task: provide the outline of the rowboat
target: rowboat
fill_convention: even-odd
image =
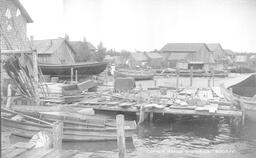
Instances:
[[[71,73],[71,68],[73,68],[74,73],[77,69],[77,73],[83,75],[96,75],[102,72],[106,69],[108,63],[106,62],[87,62],[85,63],[67,64],[59,65],[49,64],[39,63],[39,67],[40,67],[43,74],[46,75],[70,75]]]
[[[105,120],[91,119],[80,121],[75,121],[64,118],[49,117],[49,115],[40,114],[36,117],[33,115],[29,115],[1,108],[1,113],[2,127],[10,132],[14,135],[27,138],[32,138],[32,136],[41,131],[45,131],[52,132],[53,123],[61,119],[64,125],[63,130],[63,141],[113,141],[117,140],[115,120]],[[127,140],[132,140],[132,138],[136,129],[136,125],[135,121],[125,121],[124,130],[125,128],[125,136]]]
[[[153,80],[154,76],[154,74],[150,72],[146,72],[134,71],[115,71],[114,74],[115,77],[131,77],[135,79],[133,80]]]
[[[221,90],[224,97],[228,100],[239,106],[244,112],[248,120],[256,122],[256,74],[254,73],[255,74],[244,75],[241,77],[232,79],[221,85]]]

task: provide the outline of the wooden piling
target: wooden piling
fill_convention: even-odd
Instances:
[[[191,66],[190,71],[190,87],[192,87],[193,83],[193,66]]]
[[[38,55],[36,50],[34,50],[32,54],[33,58],[33,71],[34,75],[35,91],[35,101],[36,105],[39,105],[40,104],[39,91],[39,79],[38,64]]]
[[[56,121],[53,125],[53,148],[57,150],[58,150],[62,149],[62,145],[63,131],[63,122],[61,121]]]
[[[149,115],[149,121],[152,122],[153,122],[154,113],[152,112],[150,112]]]
[[[176,89],[178,92],[179,86],[179,68],[176,68]]]
[[[126,152],[125,138],[124,123],[124,115],[118,115],[116,116],[117,136],[117,142],[119,154],[119,158],[125,158]]]
[[[8,84],[7,93],[7,97],[6,108],[11,108],[12,96],[12,88],[11,90],[12,85],[10,84]]]
[[[212,68],[212,85],[214,88],[214,70]]]
[[[74,71],[73,73],[74,70],[72,66],[71,69],[71,77],[70,75],[71,79],[71,85],[73,83],[73,79]]]
[[[78,82],[78,70],[75,70],[75,80],[77,84]]]

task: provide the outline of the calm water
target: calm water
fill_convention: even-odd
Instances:
[[[244,127],[237,129],[232,126],[227,119],[221,119],[217,120],[211,119],[204,119],[181,118],[165,116],[163,120],[163,116],[156,116],[153,123],[146,122],[138,128],[136,135],[133,142],[127,142],[127,157],[158,158],[176,157],[187,158],[206,158],[204,157],[217,158],[221,157],[230,158],[234,158],[238,157],[245,158],[256,158],[256,123],[247,123]],[[76,149],[88,152],[92,152],[94,158],[103,157],[118,157],[116,142],[96,142],[91,143],[63,143],[63,149]],[[175,83],[175,79],[171,78],[158,80],[158,84],[171,84]],[[154,81],[145,81],[143,87],[154,87]],[[194,84],[199,84],[203,82],[201,79],[196,79]],[[135,119],[134,116],[126,116],[126,119],[130,120]],[[15,137],[12,141],[24,141],[24,139],[18,139]],[[221,82],[221,79],[216,79],[216,84]],[[187,83],[183,78],[182,83]],[[207,85],[207,79],[204,83]],[[114,118],[113,114],[111,117]]]
[[[138,128],[136,135],[133,142],[127,142],[127,157],[142,157],[153,158],[157,157],[162,158],[173,157],[196,158],[202,158],[207,157],[216,158],[224,156],[228,158],[240,157],[245,158],[256,158],[256,123],[248,123],[242,128],[238,129],[230,125],[229,121],[226,119],[215,120],[211,119],[197,119],[187,118],[183,119],[173,118],[166,118],[160,121],[156,116],[153,123],[146,122]],[[117,149],[116,142],[93,142],[89,143],[63,143],[63,149],[76,149],[88,152],[92,152],[94,156],[92,157],[117,157]],[[15,137],[11,140],[14,142],[19,141],[28,141]]]

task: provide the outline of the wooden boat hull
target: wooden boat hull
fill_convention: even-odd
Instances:
[[[116,132],[116,128],[94,128],[74,127],[66,127],[64,124],[63,133],[63,141],[113,141],[117,140]],[[32,136],[41,131],[46,131],[50,132],[52,131],[52,127],[50,125],[46,125],[34,123],[17,121],[2,117],[2,127],[3,127],[8,130],[14,135],[27,138],[32,138]],[[129,129],[125,130],[125,136],[127,140],[132,140],[133,134],[134,136],[135,129]]]
[[[39,64],[39,68],[40,67],[43,74],[46,75],[61,75],[59,76],[70,75],[71,73],[71,69],[72,67],[75,73],[75,69],[79,75],[96,75],[102,72],[106,69],[108,63],[106,62],[96,62],[94,63],[81,63],[66,65],[59,65],[43,64]]]
[[[236,99],[240,99],[240,102],[244,109],[245,113],[247,119],[251,121],[256,122],[256,100],[255,102],[251,102],[247,100],[238,98]]]
[[[138,73],[127,72],[115,71],[114,75],[116,76],[114,77],[131,77],[135,79],[136,80],[153,80],[154,76],[154,74],[152,73],[147,73],[149,74],[143,73],[140,74]]]

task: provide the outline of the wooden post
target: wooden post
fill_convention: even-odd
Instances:
[[[73,71],[73,67],[71,67],[71,85],[73,82],[73,76],[74,72]]]
[[[12,97],[12,88],[11,90],[12,85],[10,84],[9,83],[7,90],[7,97],[6,108],[10,108],[11,107]]]
[[[178,92],[179,86],[179,68],[177,68],[176,71],[176,89]]]
[[[36,94],[35,98],[36,96],[35,100],[37,106],[38,105],[40,104],[39,91],[39,79],[38,75],[39,77],[38,68],[38,55],[36,50],[34,50],[32,54],[33,56],[33,71],[34,75],[35,89],[35,96]]]
[[[116,116],[117,136],[117,142],[119,153],[119,158],[125,158],[126,152],[125,136],[124,125],[124,115],[118,115]]]
[[[53,125],[53,148],[58,150],[62,149],[62,145],[63,129],[63,122],[59,121],[56,121]]]
[[[75,78],[77,84],[78,82],[78,70],[75,70]]]
[[[212,68],[212,85],[214,88],[214,70]]]
[[[153,122],[154,113],[152,112],[150,112],[149,115],[149,121],[152,122]]]
[[[193,83],[193,66],[191,66],[190,71],[190,87],[192,87]]]
[[[154,85],[155,89],[157,85],[157,80],[155,78],[154,80]]]

